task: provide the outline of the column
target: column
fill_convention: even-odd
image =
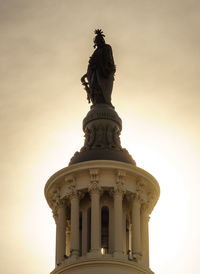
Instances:
[[[119,257],[123,255],[123,227],[122,210],[122,206],[123,192],[119,190],[115,190],[114,195],[114,256]]]
[[[132,249],[133,257],[137,259],[135,260],[140,260],[141,258],[141,240],[140,221],[140,210],[141,206],[139,196],[138,194],[134,194],[132,198],[133,198],[132,203]]]
[[[56,226],[56,265],[60,265],[64,258],[66,250],[66,204],[65,200],[59,200],[57,207],[57,211]]]
[[[122,206],[123,196],[125,192],[124,180],[126,175],[124,171],[120,170],[117,170],[116,183],[116,184],[114,188],[114,256],[117,257],[122,257],[123,255],[123,211]]]
[[[89,193],[90,191],[91,201],[91,252],[94,253],[100,253],[100,189],[99,182],[98,169],[90,169],[90,183],[88,189]]]
[[[149,216],[148,209],[147,205],[143,204],[141,210],[141,238],[142,256],[142,261],[146,267],[149,267],[149,230],[148,225],[150,217]]]
[[[100,192],[97,188],[96,190],[92,190],[90,191],[91,195],[91,252],[96,253],[100,253]]]
[[[71,244],[71,253],[72,257],[76,257],[79,256],[79,199],[78,195],[76,191],[74,191],[74,193],[70,195],[71,205],[71,240],[70,238]]]

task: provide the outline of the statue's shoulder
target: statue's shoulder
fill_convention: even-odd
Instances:
[[[109,44],[105,44],[103,48],[103,51],[104,55],[108,56],[111,55],[112,55],[112,48]]]
[[[104,47],[104,48],[108,50],[112,50],[112,48],[109,44],[105,44]]]

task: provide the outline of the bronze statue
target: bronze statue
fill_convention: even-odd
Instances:
[[[114,76],[116,69],[114,62],[111,46],[105,43],[103,31],[100,28],[94,31],[96,35],[94,39],[94,48],[96,48],[94,52],[90,58],[88,66],[87,73],[82,76],[81,81],[84,86],[87,93],[87,97],[89,104],[91,101],[93,105],[100,104],[106,104],[111,105],[111,95],[113,86]]]

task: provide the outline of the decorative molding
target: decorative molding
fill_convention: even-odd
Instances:
[[[117,170],[116,183],[114,187],[114,192],[116,193],[120,193],[125,194],[126,190],[125,185],[125,178],[126,174],[125,172],[121,170]]]
[[[92,125],[88,125],[85,129],[85,133],[84,137],[85,137],[84,145],[81,149],[81,151],[85,151],[98,148],[99,149],[115,149],[120,150],[122,149],[121,144],[120,137],[120,130],[118,126],[112,122],[106,123],[108,124],[100,123],[95,121]]]
[[[69,175],[65,177],[65,181],[68,185],[69,192],[68,195],[67,195],[70,200],[74,198],[79,198],[79,194],[76,188],[76,181],[74,176],[70,175]]]
[[[50,203],[51,207],[53,210],[66,205],[66,201],[65,197],[63,198],[61,198],[60,191],[60,190],[61,189],[57,188],[51,193],[50,198]]]
[[[136,182],[136,194],[137,192],[140,196],[144,191],[145,180],[141,177],[137,177]]]
[[[144,201],[142,196],[140,192],[139,191],[135,191],[137,192],[131,194],[132,203],[134,202],[138,202],[141,206],[143,202]]]
[[[89,169],[90,175],[90,181],[93,182],[98,182],[99,180],[99,170],[97,169]]]
[[[101,187],[100,189],[99,180],[99,170],[97,169],[91,169],[89,170],[90,174],[90,182],[88,187],[88,191],[91,193],[100,193]]]
[[[61,198],[60,194],[60,190],[61,189],[57,188],[53,190],[50,196],[50,205],[52,209],[53,216],[56,223],[57,223],[58,215],[58,209],[62,207],[65,207],[66,205],[66,198]]]

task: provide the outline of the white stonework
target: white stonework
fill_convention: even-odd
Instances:
[[[122,274],[135,273],[152,273],[149,267],[149,257],[148,226],[149,216],[158,200],[160,191],[159,186],[155,178],[144,170],[133,165],[117,161],[105,160],[93,160],[72,165],[61,170],[54,174],[47,182],[45,188],[45,196],[49,205],[52,209],[54,217],[56,221],[56,266],[52,274],[59,274],[75,273],[79,274],[92,273],[99,274],[103,272],[108,273]]]

